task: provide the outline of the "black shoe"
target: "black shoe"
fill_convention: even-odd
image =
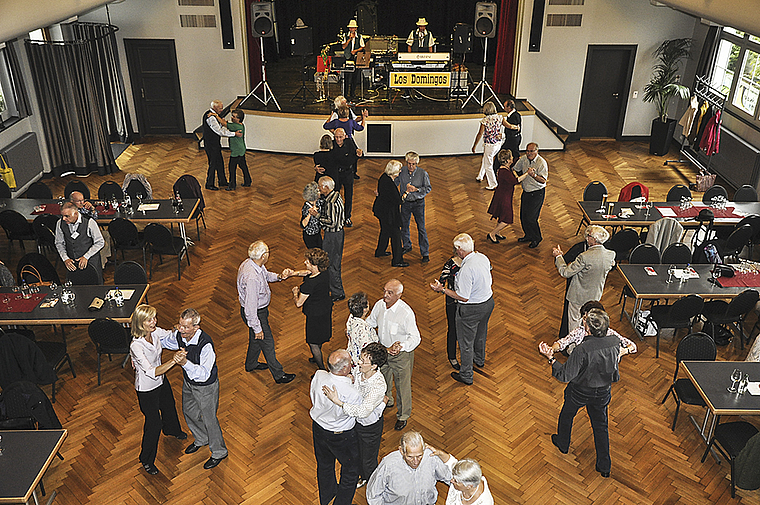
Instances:
[[[595,470],[600,473],[603,478],[608,478],[610,475],[610,471],[604,472],[597,467],[595,467]]]
[[[217,466],[221,461],[227,457],[226,454],[224,457],[220,458],[216,458],[210,457],[209,459],[203,466],[204,469],[211,469]]]
[[[243,182],[242,187],[249,187],[251,186],[251,182],[246,182],[248,183],[244,183]]]
[[[246,372],[249,372],[257,370],[264,370],[268,369],[268,365],[266,363],[258,362],[257,363],[257,364],[252,367],[245,367]]]
[[[496,239],[501,240],[506,240],[506,237],[502,235],[498,234],[495,234]]]
[[[421,260],[422,263],[428,263],[430,261],[429,256],[425,255],[427,256],[423,256]]]
[[[464,380],[461,376],[459,372],[453,372],[452,371],[451,376],[453,379],[466,385],[472,385],[473,383],[472,381],[468,382]]]
[[[344,222],[344,227],[352,227],[353,225],[353,224],[350,218],[347,218]]]
[[[309,359],[308,357],[308,362],[311,363],[316,364],[316,361],[314,357],[310,357]]]
[[[142,465],[145,471],[150,475],[156,475],[160,472],[154,464],[143,463]]]
[[[205,189],[213,191],[217,191],[220,189],[217,187],[212,185],[210,186],[206,185],[208,186],[205,186]]]
[[[284,384],[292,382],[295,378],[296,376],[297,375],[293,374],[284,373],[279,379],[275,379],[275,382],[279,384]]]
[[[359,175],[355,173],[353,176],[354,179],[356,180],[360,179],[360,176]]]
[[[177,439],[180,440],[185,440],[188,438],[187,433],[186,433],[182,431],[178,434],[173,435],[169,435],[167,436],[172,436]]]
[[[402,249],[402,253],[405,254],[411,251],[412,249],[412,247],[403,247]]]
[[[229,185],[226,189],[226,191],[234,191],[236,188],[236,186]]]
[[[378,253],[379,252],[375,252],[375,257],[386,257],[391,255],[391,252],[387,251],[385,251]]]
[[[394,428],[396,431],[400,431],[404,429],[406,427],[407,423],[407,421],[405,420],[397,420],[397,422],[395,424]]]
[[[479,364],[475,362],[473,362],[473,365],[478,368],[483,368],[485,365],[485,363],[481,364]]]
[[[488,235],[487,233],[487,240],[492,243],[495,244],[501,243],[499,239],[494,240],[489,233]]]
[[[393,263],[392,262],[392,267],[408,267],[410,263],[406,262],[402,261],[403,262]]]
[[[533,241],[529,244],[529,248],[537,248],[540,243],[540,241]]]
[[[340,295],[334,295],[332,296],[332,300],[334,303],[340,301],[344,300],[346,298],[344,293]]]
[[[553,444],[560,452],[564,454],[568,454],[569,450],[570,449],[567,449],[563,450],[560,446],[557,439],[557,434],[552,434],[551,436],[551,440]]]
[[[530,242],[531,240],[527,237],[524,236],[517,239],[518,242],[522,243],[526,242]]]
[[[185,454],[191,454],[197,452],[200,448],[200,446],[198,446],[193,443],[192,443],[184,450]]]
[[[459,371],[461,367],[459,363],[456,359],[451,359],[449,360],[451,365],[454,370]]]

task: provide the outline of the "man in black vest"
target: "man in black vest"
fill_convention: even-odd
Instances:
[[[408,52],[433,52],[435,40],[431,33],[427,29],[428,24],[425,18],[419,18],[416,24],[418,29],[412,31],[407,39],[406,43],[408,47]]]
[[[195,309],[187,308],[180,315],[176,343],[176,347],[168,346],[166,348],[175,349],[181,348],[185,351],[175,354],[174,361],[182,367],[184,379],[182,394],[183,413],[187,424],[194,437],[194,441],[186,448],[185,454],[195,453],[201,446],[208,445],[211,451],[211,456],[204,465],[204,470],[216,467],[228,454],[217,415],[219,396],[219,384],[214,347],[211,337],[204,331],[199,328],[201,316]]]
[[[66,267],[70,272],[79,269],[85,269],[88,265],[92,265],[98,274],[100,285],[103,281],[101,258],[99,253],[105,243],[102,235],[95,220],[88,217],[79,212],[76,206],[72,202],[68,202],[63,205],[61,212],[62,218],[58,223],[56,229],[55,244],[58,252]]]
[[[335,191],[340,191],[341,187],[344,189],[345,217],[344,226],[349,227],[353,226],[351,219],[352,213],[353,188],[354,182],[354,167],[358,159],[363,156],[363,151],[359,149],[353,139],[347,136],[344,128],[336,128],[334,135],[335,140],[330,155],[333,165],[337,170],[337,180],[335,180]]]
[[[221,150],[221,136],[227,137],[242,136],[242,131],[232,132],[222,125],[219,120],[219,115],[222,111],[224,107],[222,102],[218,100],[211,101],[211,108],[205,112],[202,118],[203,137],[204,147],[208,160],[209,164],[205,186],[206,189],[215,191],[220,189],[214,185],[215,173],[220,186],[228,186],[224,169],[224,163]]]
[[[346,62],[355,62],[357,53],[363,51],[365,45],[362,36],[357,33],[358,26],[356,20],[352,18],[347,27],[349,31],[345,36],[342,45]],[[355,91],[356,85],[360,83],[362,70],[361,68],[355,68],[353,73],[349,76],[344,78],[348,81],[348,85],[345,90],[346,96],[350,98],[355,97]]]

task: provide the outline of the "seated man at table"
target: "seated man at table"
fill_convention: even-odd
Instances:
[[[98,220],[98,212],[93,204],[85,199],[84,194],[78,191],[73,191],[70,195],[69,201],[73,203],[81,214],[94,220]],[[105,229],[101,231],[104,241],[104,245],[100,252],[101,260],[104,269],[107,262],[107,258],[111,256],[111,240],[108,231]]]
[[[99,252],[104,247],[104,239],[95,220],[83,215],[72,202],[68,202],[63,205],[61,212],[62,218],[58,223],[56,230],[55,244],[61,258],[69,271],[86,268],[91,263],[98,274],[100,284],[103,283],[102,267]],[[94,256],[96,260],[90,261]]]

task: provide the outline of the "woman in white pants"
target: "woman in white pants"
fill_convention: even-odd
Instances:
[[[485,116],[481,121],[479,130],[472,147],[472,152],[475,153],[476,147],[482,137],[484,144],[484,148],[482,161],[480,170],[477,177],[477,181],[482,181],[485,175],[488,185],[486,190],[495,190],[497,186],[497,182],[496,175],[493,169],[494,158],[499,151],[504,140],[502,132],[502,126],[510,128],[512,127],[504,116],[499,115],[493,102],[487,102],[483,107],[483,112]]]

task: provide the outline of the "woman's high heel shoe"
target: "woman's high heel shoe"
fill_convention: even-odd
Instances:
[[[487,240],[492,243],[494,244],[498,244],[500,241],[497,239],[493,239],[490,234],[487,234]]]

